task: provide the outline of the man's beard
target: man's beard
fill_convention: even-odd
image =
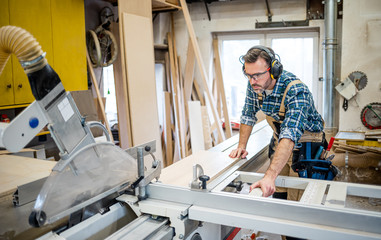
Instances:
[[[256,93],[262,93],[263,91],[268,89],[268,88],[271,84],[272,79],[270,78],[263,84],[265,85],[253,84],[251,85],[253,89]],[[254,87],[258,87],[259,88],[254,88]]]

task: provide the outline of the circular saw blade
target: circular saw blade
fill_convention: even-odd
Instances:
[[[374,102],[376,103],[371,103],[364,107],[361,113],[361,120],[365,127],[366,127],[369,129],[381,129],[381,103]]]
[[[367,84],[367,78],[366,74],[360,71],[354,71],[348,75],[348,77],[355,85],[358,90],[362,90]]]

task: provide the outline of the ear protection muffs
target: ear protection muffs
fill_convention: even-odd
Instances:
[[[279,60],[274,56],[269,49],[263,46],[259,45],[252,47],[248,52],[251,50],[256,49],[258,49],[264,51],[269,55],[270,59],[270,71],[269,69],[270,74],[273,79],[278,79],[280,76],[283,70],[283,66]],[[245,73],[245,67],[243,57],[242,55],[240,58],[241,63],[243,63],[243,65],[242,69]],[[277,54],[278,58],[280,57]]]

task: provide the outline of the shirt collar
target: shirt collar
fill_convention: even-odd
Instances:
[[[286,84],[285,84],[287,77],[286,77],[289,73],[287,71],[283,70],[282,74],[280,76],[276,82],[276,83],[273,90],[271,95],[275,97],[280,97],[282,96],[284,91],[286,87]]]

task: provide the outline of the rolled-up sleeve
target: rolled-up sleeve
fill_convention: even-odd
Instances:
[[[257,94],[253,91],[249,82],[248,84],[246,94],[245,102],[240,120],[240,123],[245,125],[254,126],[257,121],[257,120],[256,116],[255,116],[259,109],[257,97],[256,99],[255,94]]]

